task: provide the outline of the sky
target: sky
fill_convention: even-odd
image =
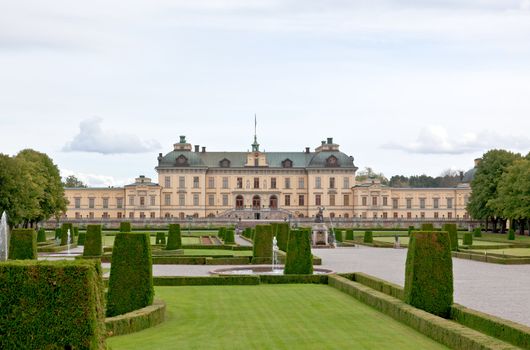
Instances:
[[[141,173],[156,179],[157,154],[170,152],[180,136],[211,151],[248,151],[253,140],[255,113],[258,121],[258,140],[265,151],[301,151],[306,147],[314,148],[331,136],[343,152],[354,157],[357,168],[369,167],[386,175],[441,174],[445,169],[466,170],[473,166],[473,160],[494,147],[527,154],[530,146],[530,0],[320,0],[216,0],[76,1],[0,0],[0,153],[13,155],[27,147],[49,154],[65,176],[73,174],[92,186],[120,186],[128,183]]]

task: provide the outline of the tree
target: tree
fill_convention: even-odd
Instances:
[[[503,224],[503,232],[504,228],[505,220],[502,215],[503,210],[502,206],[502,202],[496,201],[497,195],[497,187],[503,173],[516,159],[520,158],[520,154],[516,154],[505,150],[490,150],[483,155],[482,160],[477,167],[477,170],[471,184],[472,191],[467,208],[471,216],[476,219],[486,220],[490,219],[493,224],[493,232],[497,232],[497,224],[500,219]]]
[[[66,177],[64,182],[62,183],[63,185],[63,187],[74,188],[85,188],[88,186],[86,185],[74,175],[70,175]]]
[[[381,184],[387,185],[389,181],[386,177],[385,177],[383,173],[375,173],[371,167],[365,167],[365,169],[358,172],[356,177],[356,181],[359,182],[363,182],[369,179],[375,179],[380,180]]]
[[[409,182],[409,178],[405,176],[401,175],[395,175],[390,178],[389,185],[390,187],[401,188],[406,187],[410,187]]]

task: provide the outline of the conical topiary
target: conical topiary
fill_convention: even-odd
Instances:
[[[180,225],[178,224],[169,224],[169,230],[166,248],[166,250],[172,250],[181,249],[182,245],[181,240],[181,236]]]

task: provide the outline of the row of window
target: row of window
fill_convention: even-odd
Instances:
[[[433,208],[436,209],[440,208],[440,198],[433,198],[432,201]],[[392,209],[399,209],[399,198],[392,198]],[[419,198],[419,205],[420,209],[426,209],[426,198]],[[446,208],[450,209],[453,208],[453,198],[446,198]],[[413,198],[406,198],[406,208],[411,210],[413,203]],[[372,201],[372,206],[378,206],[379,197],[373,196],[375,197],[371,197]],[[382,198],[382,206],[388,206],[388,197],[384,196]],[[367,196],[362,196],[362,205],[367,207],[368,198]]]
[[[149,206],[156,206],[156,195],[151,195],[147,197],[145,196],[139,196],[138,199],[139,200],[138,205],[145,206],[148,198],[149,202]],[[88,208],[92,209],[95,208],[96,202],[96,197],[88,197]],[[116,208],[121,209],[123,208],[123,197],[115,197],[116,203]],[[81,197],[74,197],[74,206],[77,210],[81,208]],[[109,198],[104,197],[102,200],[102,209],[109,209]],[[129,196],[129,206],[133,206],[136,205],[135,200],[135,196]]]
[[[434,212],[433,214],[433,218],[438,219],[442,218],[453,219],[453,212],[449,212],[445,213]],[[379,218],[386,219],[388,218],[388,214],[387,212],[383,212],[380,214],[376,212],[372,212],[372,217],[375,219]],[[393,218],[396,219],[402,218],[412,219],[412,212],[407,212],[405,218],[402,214],[401,217],[397,212],[393,212]],[[420,214],[419,218],[424,219],[426,218],[426,213],[424,212],[420,212]],[[367,212],[362,212],[360,216],[362,218],[367,218]],[[468,213],[464,213],[464,218],[468,218]],[[415,215],[415,218],[418,218],[418,215]],[[457,215],[457,218],[459,218],[459,215]]]
[[[252,188],[256,189],[263,188],[267,188],[267,180],[265,179],[260,183],[260,177],[254,177],[252,183]],[[178,183],[178,188],[186,188],[186,176],[179,176]],[[222,177],[222,184],[221,188],[225,189],[229,189],[229,177]],[[270,177],[270,189],[276,189],[278,185],[276,177]],[[305,177],[298,177],[298,189],[305,189]],[[328,186],[331,190],[336,188],[336,177],[330,177]],[[236,188],[241,189],[244,187],[243,177],[237,177],[236,182]],[[207,188],[215,188],[215,177],[208,177]],[[171,176],[165,176],[164,181],[164,188],[171,188]],[[347,190],[350,186],[350,177],[343,177],[343,188]],[[285,189],[291,189],[291,177],[286,177],[283,184]],[[315,177],[315,188],[319,189],[322,188],[321,177]],[[192,188],[199,188],[199,177],[195,176],[193,179]],[[246,184],[246,188],[251,188],[251,183],[250,179],[247,179]]]

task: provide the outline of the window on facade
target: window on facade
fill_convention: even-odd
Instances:
[[[179,193],[179,206],[185,206],[185,194],[181,193],[180,195]]]
[[[171,194],[167,193],[165,194],[164,195],[164,204],[167,206],[171,205]]]
[[[104,219],[110,218],[109,217],[109,216],[108,212],[103,212],[102,217]]]
[[[349,189],[350,185],[349,177],[344,177],[343,180],[343,188],[345,189]]]
[[[163,187],[170,188],[171,186],[170,176],[165,176],[164,182],[165,186]]]
[[[321,177],[316,177],[315,180],[315,188],[320,189],[321,187]]]
[[[290,206],[290,195],[286,195],[284,196],[285,202],[285,206]]]
[[[145,197],[141,196],[140,199],[140,206],[144,206],[145,204]]]
[[[411,198],[407,198],[406,201],[406,207],[407,209],[411,209],[412,207],[412,200]]]
[[[397,212],[393,212],[393,218],[397,219],[398,217],[398,213]]]
[[[214,204],[215,198],[213,194],[209,194],[208,197],[208,205],[210,206],[214,206],[215,202]]]
[[[185,188],[185,177],[183,176],[179,176],[179,188]]]
[[[208,177],[208,188],[214,188],[215,186],[215,178],[213,177]]]
[[[305,187],[305,179],[302,177],[301,176],[298,180],[298,188],[300,189],[304,189]]]
[[[379,197],[372,196],[372,206],[377,206],[378,198]]]
[[[335,206],[335,196],[334,194],[330,194],[329,197],[329,205],[331,206]]]
[[[199,194],[195,193],[193,195],[193,205],[195,206],[199,206]]]
[[[92,219],[94,218],[94,213],[93,212],[89,212],[89,218]]]
[[[315,196],[315,205],[320,206],[321,204],[321,196],[322,195],[318,194],[316,195]]]
[[[447,198],[447,208],[453,208],[453,198]]]
[[[363,196],[362,199],[362,205],[365,206],[367,205],[367,197]]]
[[[438,212],[434,212],[434,218],[437,218],[435,219],[439,218],[439,213]]]
[[[129,196],[129,206],[134,206],[134,196]]]
[[[335,177],[330,177],[329,180],[329,187],[330,189],[334,189],[335,187]]]
[[[253,188],[255,189],[259,189],[259,179],[260,178],[256,177],[254,179],[254,186]]]
[[[222,180],[222,187],[223,189],[227,189],[229,188],[228,181],[228,177],[223,177]]]
[[[222,199],[222,205],[224,206],[228,206],[228,196],[227,194],[223,194]]]
[[[129,218],[134,218],[134,212],[129,212]]]
[[[199,178],[198,176],[194,176],[193,179],[193,188],[199,188]]]
[[[298,200],[298,205],[300,206],[304,206],[305,204],[305,199],[304,195],[299,195]]]
[[[285,187],[286,189],[290,189],[291,188],[290,183],[290,178],[286,177],[288,178],[285,178]]]
[[[383,198],[382,196],[383,204],[381,205],[386,206],[388,205],[388,197],[384,196]]]
[[[392,201],[392,205],[393,209],[397,209],[398,207],[398,200],[397,198],[393,198]]]
[[[425,219],[425,212],[420,212],[420,217],[423,219]]]
[[[383,212],[383,219],[387,219],[387,216],[388,218],[387,212]]]
[[[407,212],[407,219],[411,219],[412,217],[412,213],[411,212]]]
[[[272,177],[270,183],[271,190],[272,189],[276,189],[276,177]]]
[[[95,199],[93,198],[89,198],[89,208],[94,208],[95,206]]]
[[[344,197],[343,198],[344,206],[348,206],[350,205],[349,201],[350,202],[349,198],[351,197],[347,194],[346,194],[342,196]]]
[[[433,201],[433,207],[434,209],[438,209],[439,207],[439,200],[438,198],[434,198]]]
[[[448,212],[447,217],[448,219],[452,219],[452,215],[453,213],[452,212]]]
[[[75,218],[77,219],[81,218],[81,214],[78,212],[75,213]]]
[[[143,219],[145,218],[145,213],[144,212],[140,212],[140,218]]]
[[[123,216],[124,215],[120,212],[117,213],[117,218],[122,218]]]
[[[254,166],[257,167],[259,166],[259,158],[255,158],[254,161]]]
[[[124,208],[123,207],[123,198],[119,197],[120,198],[116,198],[116,205],[118,209]]]
[[[238,177],[237,180],[237,187],[238,189],[242,189],[243,187],[243,181],[242,177]]]
[[[75,208],[78,209],[81,207],[81,198],[75,198]]]
[[[156,213],[154,212],[150,212],[150,218],[155,218]]]
[[[102,199],[103,203],[103,208],[106,209],[108,208],[109,204],[109,200],[108,198],[104,198]]]
[[[155,206],[156,204],[156,196],[152,195],[150,197],[150,204],[151,206]]]
[[[419,199],[420,205],[420,209],[425,209],[425,198],[421,198]]]

